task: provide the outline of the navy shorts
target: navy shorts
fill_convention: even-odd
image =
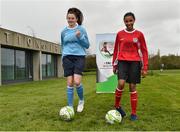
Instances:
[[[118,75],[118,81],[119,79],[126,80],[126,82],[135,84],[140,83],[141,79],[141,65],[140,61],[118,61],[118,72],[117,77]]]
[[[85,56],[80,56],[70,55],[66,55],[68,56],[64,56],[62,62],[63,60],[64,75],[64,77],[73,76],[71,75],[77,74],[82,75],[83,69],[84,71],[85,63]]]

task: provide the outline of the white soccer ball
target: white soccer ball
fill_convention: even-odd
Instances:
[[[109,110],[105,116],[106,122],[110,124],[119,123],[121,122],[122,118],[121,114],[116,110],[110,110],[110,112]]]
[[[73,119],[74,117],[74,111],[73,107],[67,106],[65,106],[61,108],[59,112],[59,114],[61,118],[62,119],[66,121],[69,121]]]

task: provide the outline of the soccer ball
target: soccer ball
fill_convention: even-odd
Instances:
[[[109,110],[105,116],[106,122],[110,124],[119,123],[121,122],[122,118],[121,114],[116,110],[110,110],[110,112]]]
[[[61,108],[59,112],[59,114],[62,120],[69,121],[73,119],[74,117],[74,109],[72,107],[68,106],[65,106]]]

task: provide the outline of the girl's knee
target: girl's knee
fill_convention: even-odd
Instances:
[[[81,84],[81,82],[79,81],[75,81],[74,83],[76,87],[80,86]]]
[[[118,89],[122,90],[123,89],[124,89],[125,84],[118,84]]]
[[[136,84],[129,84],[130,93],[131,92],[137,91],[136,90]]]
[[[74,83],[73,85],[73,81],[68,81],[67,84],[68,86],[73,87]]]

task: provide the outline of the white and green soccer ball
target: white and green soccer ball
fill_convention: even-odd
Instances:
[[[73,119],[75,114],[74,115],[74,111],[73,107],[67,106],[65,106],[61,108],[59,112],[59,114],[62,120],[69,121]]]
[[[110,124],[120,123],[122,119],[122,117],[120,113],[116,110],[111,110],[107,112],[105,116],[106,122]]]

